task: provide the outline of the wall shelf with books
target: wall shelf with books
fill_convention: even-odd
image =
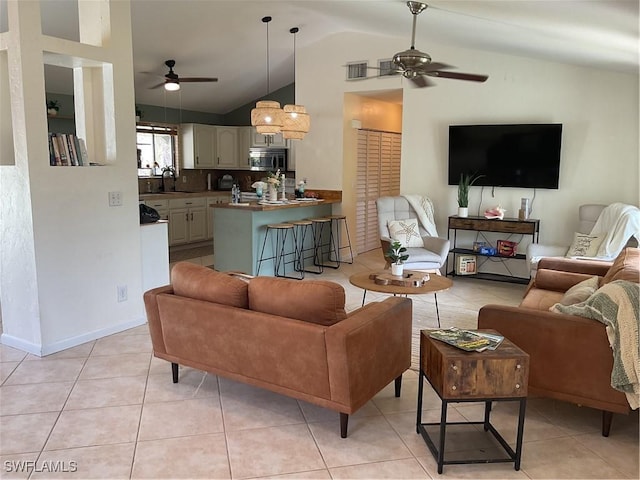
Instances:
[[[61,133],[48,133],[49,161],[50,166],[89,166],[90,164],[84,139],[78,138],[75,134]]]

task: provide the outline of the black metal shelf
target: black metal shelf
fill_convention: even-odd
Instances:
[[[458,254],[464,254],[480,256],[503,259],[518,259],[522,260],[526,259],[526,255],[522,254],[517,254],[513,256],[483,254],[479,252],[475,251],[471,249],[459,248],[453,248],[448,252]]]
[[[520,277],[500,274],[480,272],[474,274],[462,275],[457,275],[454,270],[447,273],[448,276],[457,277],[473,278],[478,279],[514,283],[527,285],[530,281],[530,278]]]

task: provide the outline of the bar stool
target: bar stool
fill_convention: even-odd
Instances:
[[[331,232],[331,219],[327,217],[309,218],[313,225],[314,249],[314,264],[319,270],[318,274],[323,272],[324,267],[334,268],[335,269],[339,268],[339,262],[330,259],[331,247],[331,243],[333,240],[333,236]],[[329,227],[328,238],[326,242],[323,241],[325,226]],[[326,256],[327,262],[323,261]]]
[[[289,223],[282,223],[278,224],[267,224],[264,239],[256,271],[256,275],[260,275],[260,269],[263,262],[269,260],[273,260],[274,270],[274,276],[296,279],[303,279],[303,273],[300,277],[286,276],[286,266],[289,262],[294,264],[294,270],[298,270],[295,267],[297,259],[297,249],[296,232],[293,224]],[[271,237],[272,256],[264,256],[265,247]],[[289,232],[291,232],[292,250],[286,252],[287,246],[287,240]],[[293,260],[287,261],[287,256],[293,256]],[[282,273],[279,272],[282,267]]]
[[[346,263],[353,264],[353,255],[347,221],[345,215],[337,214],[339,215],[330,215],[326,216],[331,220],[331,232],[330,245],[332,248],[329,254],[329,258],[331,258],[331,251],[335,254],[335,260],[339,263]],[[344,226],[347,238],[347,244],[341,247],[341,222],[344,222]],[[350,261],[341,261],[341,250],[349,248]],[[334,239],[334,229],[336,234]]]
[[[321,269],[315,270],[309,270],[305,268],[306,259],[315,258],[315,238],[312,221],[305,219],[290,222],[294,227],[296,243],[296,262],[294,266],[297,271],[301,272],[301,278],[304,278],[305,272],[313,273],[317,274],[321,273]],[[313,236],[313,245],[309,248],[305,248],[305,243],[307,240],[310,229]],[[310,251],[314,253],[310,256],[305,253]]]

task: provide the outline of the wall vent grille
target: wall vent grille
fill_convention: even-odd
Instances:
[[[395,71],[395,66],[393,63],[392,59],[384,59],[382,60],[378,60],[378,64],[379,70],[378,76],[382,77],[383,76],[389,76],[394,75]]]
[[[347,65],[347,80],[358,80],[367,78],[367,71],[368,63],[365,61],[361,62],[349,62]]]

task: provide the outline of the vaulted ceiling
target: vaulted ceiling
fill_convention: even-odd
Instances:
[[[397,38],[404,38],[409,47],[411,31],[411,16],[403,0],[258,0],[131,0],[136,101],[143,104],[166,105],[168,95],[178,95],[181,108],[216,113],[225,113],[266,94],[266,29],[260,18],[269,14],[273,19],[269,26],[270,89],[274,90],[293,82],[293,38],[288,29],[298,26],[300,30],[296,37],[297,50],[338,32],[361,32],[389,36],[397,45]],[[638,0],[435,0],[418,19],[417,47],[428,52],[430,42],[499,52],[633,73],[638,73]],[[47,34],[78,39],[76,0],[43,0],[43,29]],[[182,76],[212,76],[220,78],[217,83],[184,83],[180,92],[166,93],[163,88],[148,88],[162,81],[167,69],[164,65],[166,59],[176,59],[175,72]],[[57,93],[73,93],[69,81],[54,71],[48,72],[47,89]],[[6,0],[0,0],[0,28],[6,29]],[[391,52],[380,52],[380,58],[391,56]]]

